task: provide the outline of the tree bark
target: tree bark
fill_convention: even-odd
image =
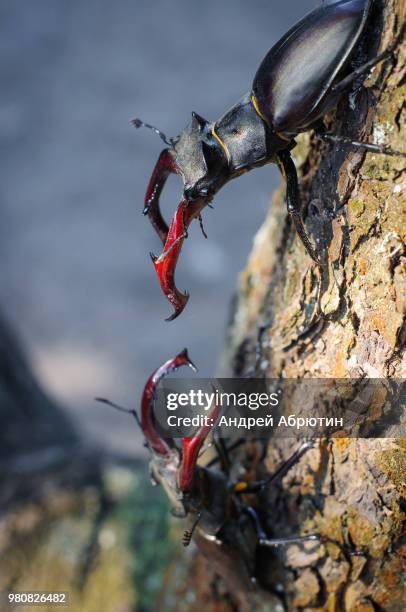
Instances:
[[[283,185],[276,194],[268,217],[256,237],[247,268],[242,272],[222,365],[222,375],[243,376],[255,367],[257,377],[280,378],[406,378],[406,185],[405,158],[367,153],[354,147],[322,143],[314,134],[302,134],[293,153],[298,171],[307,231],[323,253],[326,272],[322,287],[322,318],[316,326],[311,325],[320,277],[298,238],[286,212]],[[284,479],[282,488],[268,492],[261,500],[261,507],[275,535],[297,534],[302,529],[324,535],[330,542],[323,545],[312,543],[278,550],[270,563],[259,560],[267,586],[279,593],[282,606],[289,610],[317,610],[361,612],[405,610],[406,602],[406,547],[404,538],[406,450],[405,438],[339,439],[319,442]],[[405,151],[406,135],[406,44],[402,41],[393,58],[378,65],[363,85],[359,81],[348,95],[344,95],[336,111],[324,120],[331,132]],[[405,25],[406,0],[390,0],[376,3],[365,40],[356,60],[359,64],[387,48]],[[277,440],[269,445],[264,465],[269,473],[295,450],[292,441]],[[259,360],[256,355],[257,328],[264,321],[271,326],[262,336]],[[351,547],[362,550],[358,557],[347,554]],[[311,326],[311,331],[302,338],[301,332]],[[220,600],[230,602],[231,592]],[[200,558],[196,566],[202,572]]]

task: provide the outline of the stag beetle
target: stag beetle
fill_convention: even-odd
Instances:
[[[198,217],[203,231],[201,212],[225,183],[252,169],[273,162],[277,163],[287,183],[287,209],[307,252],[317,265],[321,265],[318,255],[307,234],[301,216],[297,173],[290,152],[296,146],[295,137],[300,133],[315,128],[324,114],[334,108],[342,94],[354,80],[391,54],[395,45],[348,75],[348,67],[365,28],[373,0],[330,0],[306,16],[278,41],[264,58],[255,76],[251,90],[214,124],[193,111],[191,124],[177,137],[169,139],[158,129],[137,119],[131,120],[135,127],[147,127],[155,131],[169,147],[161,152],[147,189],[143,211],[149,218],[164,246],[162,254],[158,257],[151,255],[162,290],[174,309],[174,313],[166,320],[173,320],[184,310],[189,296],[177,289],[174,278],[177,261],[191,221]],[[171,173],[181,176],[183,183],[183,196],[169,229],[160,212],[159,199],[166,180]],[[385,147],[355,142],[343,137],[343,142],[371,151],[397,155]],[[330,135],[330,140],[337,142],[341,137]]]
[[[315,534],[273,539],[267,538],[255,509],[243,503],[241,494],[260,492],[265,487],[280,481],[308,450],[314,447],[314,441],[304,442],[294,454],[273,474],[265,480],[246,482],[232,476],[228,453],[236,447],[238,443],[228,450],[224,443],[215,442],[219,455],[205,466],[197,465],[205,442],[212,429],[212,425],[202,425],[191,438],[182,438],[179,448],[173,439],[162,437],[157,430],[154,419],[154,401],[156,388],[161,379],[181,367],[187,366],[196,371],[186,349],[168,361],[152,373],[145,386],[141,400],[140,418],[136,411],[123,408],[103,398],[97,399],[119,410],[132,414],[140,426],[150,453],[150,474],[154,483],[162,486],[170,500],[172,514],[179,518],[188,518],[191,527],[184,532],[183,545],[188,546],[195,532],[197,544],[203,553],[218,561],[219,574],[226,567],[238,574],[241,588],[250,585],[255,571],[255,551],[257,546],[270,547],[321,539]],[[222,409],[216,405],[210,410],[208,422],[215,424]],[[220,461],[223,465],[224,470],[213,468]]]

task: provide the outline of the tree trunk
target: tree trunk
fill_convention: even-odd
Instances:
[[[224,376],[243,376],[254,367],[258,377],[279,378],[406,378],[406,301],[406,185],[405,158],[367,153],[351,146],[324,144],[312,134],[301,135],[293,152],[300,179],[304,218],[308,232],[323,254],[326,271],[322,286],[322,319],[311,327],[319,283],[318,271],[305,252],[286,213],[283,185],[275,196],[269,216],[256,237],[246,270],[242,273],[222,366]],[[260,504],[275,535],[296,534],[305,526],[307,532],[321,533],[330,542],[321,546],[313,542],[277,550],[271,564],[260,563],[264,580],[280,595],[281,604],[288,610],[317,610],[361,612],[405,610],[406,602],[406,548],[404,538],[405,506],[401,504],[405,489],[406,447],[404,438],[352,439],[322,440],[284,479],[281,489],[269,491]],[[349,95],[344,95],[335,113],[325,118],[329,131],[405,151],[406,135],[406,46],[403,41],[396,50],[395,59],[380,63],[366,82],[356,84]],[[356,59],[359,64],[390,46],[405,24],[406,0],[377,1],[364,44]],[[294,450],[293,442],[277,440],[269,445],[264,467],[270,472]],[[265,321],[271,326],[262,336],[259,360],[256,349],[257,329]],[[229,592],[220,600],[232,602],[223,609],[233,609],[233,596]],[[349,555],[350,547],[363,551],[358,557]],[[310,333],[300,336],[311,325]]]

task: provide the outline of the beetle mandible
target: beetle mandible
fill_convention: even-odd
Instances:
[[[143,211],[149,218],[164,246],[162,254],[158,257],[151,255],[162,290],[174,309],[174,313],[166,320],[173,320],[184,310],[189,296],[177,289],[174,276],[178,258],[191,221],[197,218],[201,221],[201,212],[226,183],[246,172],[272,162],[277,163],[287,183],[287,209],[305,249],[317,265],[321,266],[319,257],[308,236],[301,215],[297,173],[290,152],[296,145],[295,138],[299,133],[313,129],[324,115],[335,107],[341,95],[354,80],[391,54],[395,45],[349,74],[349,63],[364,31],[373,0],[329,0],[306,16],[283,36],[266,55],[255,76],[251,90],[216,122],[210,122],[193,111],[191,122],[178,137],[169,139],[158,129],[137,119],[131,120],[135,127],[147,127],[155,131],[169,146],[161,152],[147,188]],[[169,228],[160,212],[159,199],[166,180],[171,173],[181,176],[183,183],[183,196]],[[379,145],[351,142],[367,150],[389,154],[399,154]],[[331,136],[331,140],[337,141],[338,136]],[[350,139],[344,137],[343,141],[351,143]]]

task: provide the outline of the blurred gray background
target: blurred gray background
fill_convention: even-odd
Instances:
[[[104,395],[128,406],[137,406],[143,384],[152,370],[186,345],[202,376],[213,375],[222,347],[231,297],[255,235],[268,210],[270,195],[279,180],[277,170],[271,166],[251,173],[226,186],[203,216],[209,240],[205,241],[196,223],[184,248],[177,273],[178,288],[190,290],[191,298],[183,315],[173,323],[163,322],[172,310],[161,294],[148,253],[160,250],[159,242],[141,213],[146,185],[163,143],[149,131],[135,131],[127,122],[134,114],[156,125],[172,137],[184,128],[193,109],[209,119],[217,119],[248,90],[262,57],[291,24],[316,5],[318,0],[195,1],[185,0],[2,0],[0,7],[1,50],[0,149],[2,173],[0,188],[0,305],[22,338],[32,366],[47,392],[65,406],[85,435],[94,441],[119,452],[137,454],[142,449],[131,420],[93,402],[95,395]],[[164,213],[171,218],[180,197],[180,182],[176,177],[170,180],[163,196]]]

